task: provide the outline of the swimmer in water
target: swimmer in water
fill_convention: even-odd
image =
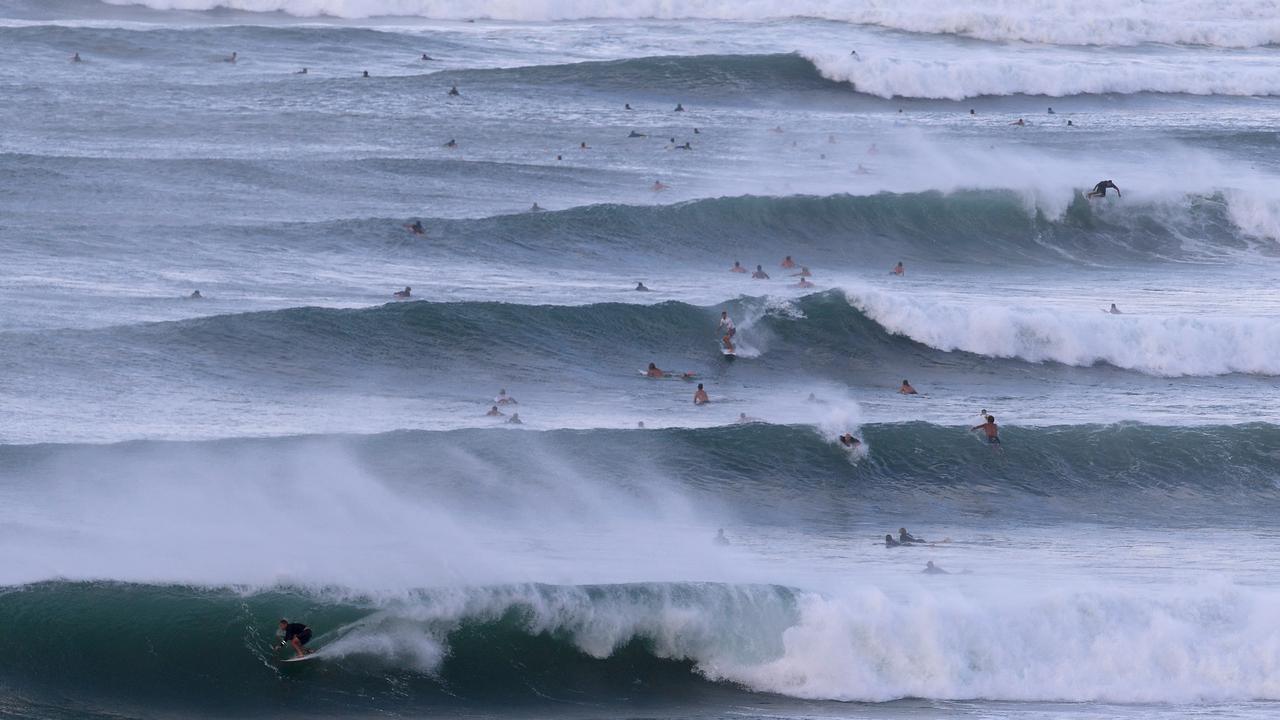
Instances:
[[[484,414],[488,417],[500,417],[505,415],[501,412],[496,405],[495,405],[490,408],[490,410]]]
[[[839,440],[844,447],[851,449],[856,449],[861,445],[861,441],[850,433],[847,432],[839,437]]]
[[[648,292],[651,290],[645,286],[642,282],[638,282],[635,291],[642,292]]]
[[[522,421],[517,413],[513,413],[510,418],[505,422],[508,424],[523,424]]]
[[[925,539],[913,537],[905,528],[899,528],[899,540],[902,544],[919,543],[926,543]]]
[[[456,84],[453,84],[447,94],[449,96],[460,96],[460,93],[457,88]]]
[[[900,260],[890,272],[896,276],[903,276],[905,273],[905,268],[902,262]]]
[[[886,534],[885,539],[885,545],[887,548],[900,547],[903,545],[893,538],[892,534]]]
[[[663,378],[668,376],[668,374],[657,367],[655,363],[651,362],[646,372],[646,376],[652,378]]]
[[[407,285],[403,290],[397,291],[393,293],[393,297],[400,299],[406,299],[411,297],[411,288]]]
[[[770,279],[768,274],[764,270],[763,272],[762,266],[758,264],[755,272],[752,273],[752,278],[759,280],[761,279],[766,280]]]
[[[82,62],[82,58],[78,52],[74,52],[72,59],[71,57],[71,62],[76,63]]]
[[[801,277],[799,281],[795,285],[795,287],[800,288],[811,288],[816,285],[805,277]]]
[[[529,212],[540,212],[544,210],[544,209],[540,207],[536,201],[535,201],[530,208]]]
[[[737,418],[736,423],[741,424],[747,424],[760,422],[761,421],[757,418],[749,416],[743,411]]]
[[[494,401],[499,405],[513,405],[518,403],[514,397],[509,395],[508,394],[506,389],[502,388]]]
[[[1109,309],[1103,312],[1115,315],[1122,314],[1122,311],[1120,311],[1115,303],[1112,303]]]
[[[223,59],[223,61],[228,63],[235,64],[237,61],[238,56],[237,52],[233,52],[229,57]]]
[[[899,394],[910,395],[914,395],[918,394],[916,390],[909,384],[908,380],[904,379],[898,391]]]
[[[699,383],[695,392],[693,400],[693,403],[698,406],[707,404],[710,402],[709,397],[704,388],[702,383]]]
[[[648,136],[645,134],[639,133],[633,130],[629,132],[628,138],[645,138]]]
[[[425,230],[420,220],[416,220],[411,224],[404,227],[416,235],[425,235]]]
[[[1009,124],[1011,125],[1021,127],[1026,125],[1025,121],[1021,118]]]
[[[685,110],[682,105],[683,104],[678,103],[676,107],[674,108],[673,112],[684,112]]]
[[[1091,199],[1097,197],[1105,197],[1107,189],[1114,189],[1118,197],[1122,197],[1120,190],[1113,181],[1108,179],[1099,182],[1094,186],[1093,190],[1086,194],[1086,198]]]
[[[800,272],[791,274],[792,277],[811,277],[812,273],[807,266],[802,266]]]
[[[739,261],[735,260],[733,266],[729,271],[736,273],[746,273],[747,269],[741,266]]]
[[[199,290],[194,290],[188,297],[188,299],[203,299],[203,297]]]
[[[369,71],[365,70],[364,69],[362,76],[364,78],[370,78],[370,76]]]
[[[985,423],[972,427],[971,432],[977,430],[983,430],[989,444],[995,446],[1001,445],[1001,441],[999,437],[999,428],[995,421],[994,415],[987,415]]]
[[[932,561],[928,561],[925,568],[922,570],[922,574],[950,574],[949,572],[935,565]]]
[[[653,192],[658,192],[666,190],[670,187],[660,181],[655,181],[651,188]]]
[[[451,138],[449,141],[443,144],[443,147],[451,149],[456,149],[458,146],[455,139]]]
[[[780,265],[783,269],[791,269],[797,266],[796,264],[790,255],[785,256]]]

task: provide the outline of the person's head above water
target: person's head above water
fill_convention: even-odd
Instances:
[[[905,378],[902,382],[903,387],[904,386],[908,386],[909,385],[909,381],[906,379]]]
[[[648,369],[652,370],[656,369],[656,365],[654,362],[650,362],[648,366]]]
[[[703,383],[698,383],[697,388],[699,390],[703,390]]]
[[[995,421],[995,417],[992,415],[987,415],[986,418],[987,422],[992,423],[996,422]]]

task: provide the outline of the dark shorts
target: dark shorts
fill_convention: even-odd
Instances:
[[[312,632],[309,628],[304,630],[295,637],[301,645],[306,645],[312,637]]]
[[[997,436],[990,436],[987,440],[989,444],[1001,444],[1000,438]]]

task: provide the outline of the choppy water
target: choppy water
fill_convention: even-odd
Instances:
[[[1263,0],[1216,6],[1172,0],[1099,7],[1048,2],[533,2],[392,0],[0,0],[0,713],[29,717],[355,716],[1265,718],[1280,708],[1277,557],[1280,462],[1280,243],[1280,7]],[[321,658],[281,667],[268,649],[280,615],[312,624]],[[999,417],[1003,453],[966,432],[984,408]],[[483,415],[502,387],[519,399],[520,427]],[[738,323],[739,358],[722,358],[715,323],[724,310]],[[905,525],[935,544],[885,549],[883,535]],[[1110,177],[1125,195],[1088,202],[1080,193]],[[812,289],[778,266],[786,255],[812,270]],[[641,378],[649,362],[693,380]],[[769,272],[769,281],[727,271],[734,261]],[[845,430],[865,441],[852,455],[834,441]],[[699,381],[713,403],[691,405]],[[922,395],[896,394],[907,377]],[[952,574],[920,574],[929,560]]]

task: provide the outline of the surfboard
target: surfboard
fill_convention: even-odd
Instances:
[[[736,353],[722,348],[721,351],[723,356],[726,360],[731,361],[736,359]]]
[[[318,652],[310,652],[300,657],[296,655],[288,658],[280,659],[279,663],[296,663],[308,661],[317,658],[319,654]]]

